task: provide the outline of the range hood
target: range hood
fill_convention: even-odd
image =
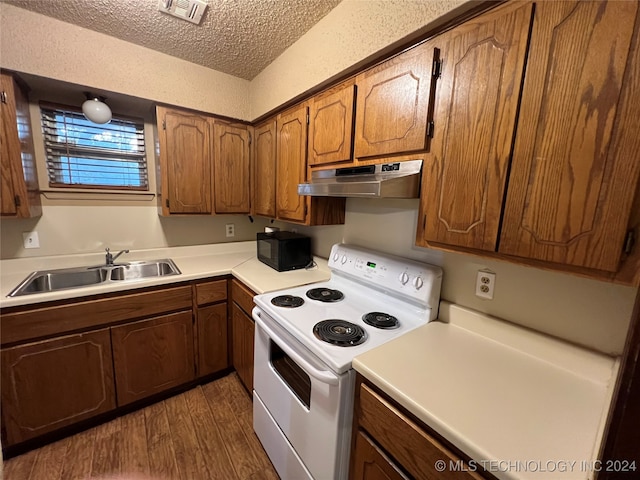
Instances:
[[[315,171],[311,173],[311,182],[298,185],[298,195],[320,196],[382,198],[418,198],[419,194],[422,160],[411,160],[407,161]]]

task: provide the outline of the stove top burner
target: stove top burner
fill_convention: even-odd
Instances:
[[[363,328],[359,326],[344,320],[334,319],[330,319],[319,322],[313,328],[314,335],[321,340],[334,345],[346,347],[358,345],[365,341],[367,335]]]
[[[377,328],[384,329],[394,329],[400,326],[399,322],[397,318],[391,315],[385,313],[379,312],[371,312],[363,315],[362,320],[367,324]]]
[[[314,300],[325,302],[336,302],[341,300],[344,298],[344,294],[338,290],[327,288],[314,288],[306,292],[307,297]]]
[[[294,308],[299,307],[304,304],[304,299],[298,296],[290,295],[281,295],[275,297],[271,299],[271,303],[276,306],[281,307],[290,308]]]

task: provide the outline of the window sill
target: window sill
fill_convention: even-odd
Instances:
[[[85,200],[90,201],[129,202],[151,202],[157,197],[155,193],[147,191],[100,191],[65,189],[59,190],[52,190],[50,189],[40,190],[41,195],[47,200],[56,201],[72,201],[76,202]]]

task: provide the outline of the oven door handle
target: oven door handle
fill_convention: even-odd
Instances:
[[[260,328],[264,330],[271,339],[273,341],[277,343],[279,347],[297,363],[302,367],[305,372],[323,383],[333,385],[338,385],[339,382],[337,376],[332,372],[318,369],[313,366],[298,353],[284,342],[278,341],[279,337],[272,329],[267,326],[260,316],[260,311],[255,307],[252,312],[252,316]]]

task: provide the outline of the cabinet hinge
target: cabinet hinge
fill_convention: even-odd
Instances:
[[[429,121],[427,124],[427,129],[426,133],[427,137],[432,138],[433,138],[434,134],[434,123],[433,121]]]
[[[307,126],[310,122],[310,116],[308,112],[306,115],[306,120]]]
[[[623,251],[627,255],[631,253],[633,249],[635,242],[635,234],[634,230],[629,230],[625,238]]]
[[[21,200],[19,195],[16,195],[14,198],[14,202],[16,207],[20,207],[21,205]]]
[[[165,202],[166,208],[169,208],[170,206],[170,204],[169,199],[166,199]]]
[[[423,217],[423,223],[422,228],[424,233],[425,228],[426,230],[426,223],[427,217],[426,213]]]
[[[5,91],[2,91],[0,94],[0,101],[4,104],[8,103],[7,102],[7,95]]]
[[[435,59],[433,60],[432,69],[432,76],[436,78],[440,78],[442,71],[442,60],[440,59]]]
[[[162,125],[163,130],[166,130],[166,120],[164,119],[163,118]]]

